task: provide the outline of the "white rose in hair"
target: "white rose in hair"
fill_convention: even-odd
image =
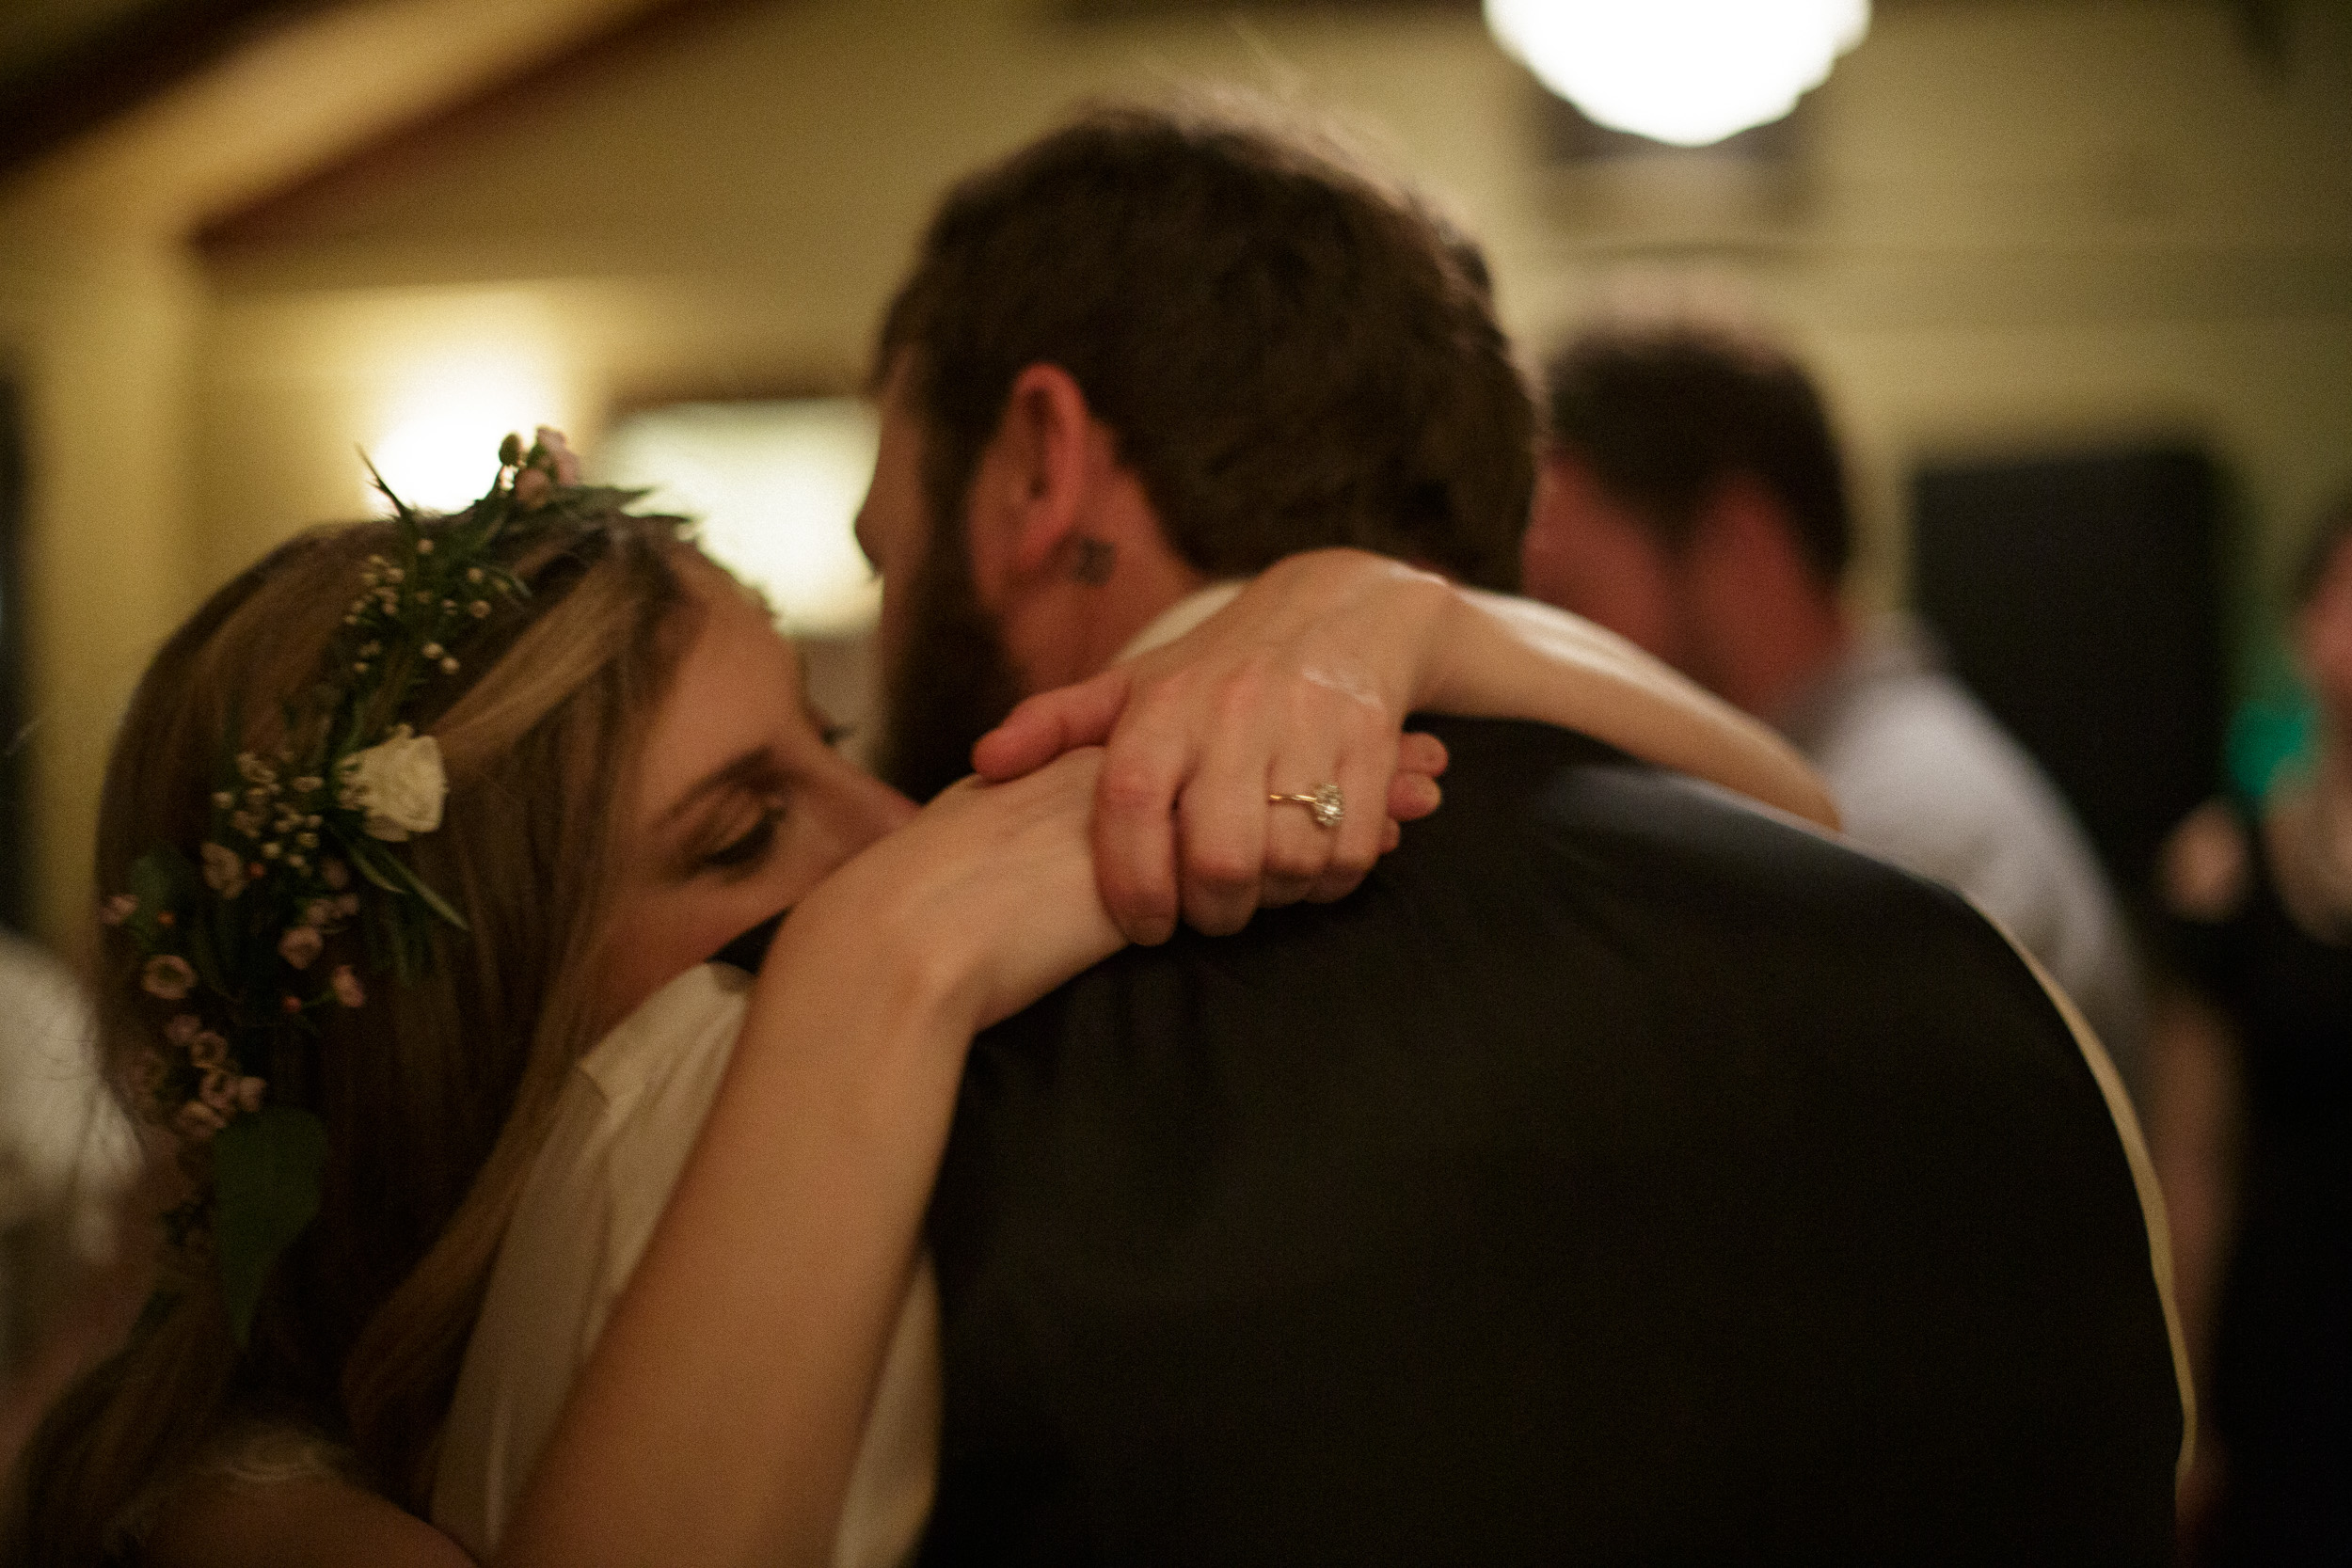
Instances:
[[[372,837],[391,842],[403,842],[415,833],[430,832],[439,827],[447,786],[438,742],[432,736],[414,736],[409,725],[399,725],[385,741],[350,755],[342,766],[339,797],[344,807],[366,812],[365,832]]]

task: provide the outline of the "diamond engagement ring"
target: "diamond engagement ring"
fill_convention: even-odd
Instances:
[[[1343,793],[1337,784],[1324,784],[1311,793],[1273,793],[1268,796],[1269,803],[1295,803],[1306,807],[1316,826],[1325,829],[1336,829],[1343,820],[1344,809]]]

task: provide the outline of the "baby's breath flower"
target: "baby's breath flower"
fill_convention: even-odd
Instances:
[[[135,896],[126,894],[117,894],[106,898],[100,907],[99,916],[103,924],[111,927],[120,927],[138,910]]]
[[[284,932],[278,944],[278,953],[287,963],[297,970],[307,969],[318,957],[324,946],[324,940],[314,925],[305,924],[291,927]]]
[[[208,842],[200,846],[204,879],[209,886],[225,899],[234,899],[246,886],[242,858],[238,853],[219,844]],[[243,827],[242,820],[232,820],[232,825]]]
[[[229,1059],[229,1048],[227,1038],[216,1032],[201,1031],[192,1036],[186,1043],[191,1061],[197,1068],[207,1070],[220,1069]]]
[[[174,1120],[174,1124],[183,1138],[193,1144],[201,1145],[207,1143],[228,1124],[225,1117],[200,1100],[191,1100],[182,1106]]]

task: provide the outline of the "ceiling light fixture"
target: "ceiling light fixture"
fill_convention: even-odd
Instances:
[[[1704,146],[1787,115],[1803,93],[1823,81],[1836,59],[1863,38],[1869,22],[1869,0],[1484,0],[1487,25],[1500,43],[1550,88],[1599,124],[1681,147]]]

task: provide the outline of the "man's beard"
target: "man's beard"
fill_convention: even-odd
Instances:
[[[925,801],[970,772],[972,746],[1008,715],[1022,696],[1021,686],[997,627],[978,604],[961,527],[936,524],[912,587],[909,617],[900,647],[886,654],[892,662],[884,672],[886,723],[877,765],[882,778],[914,800]]]

